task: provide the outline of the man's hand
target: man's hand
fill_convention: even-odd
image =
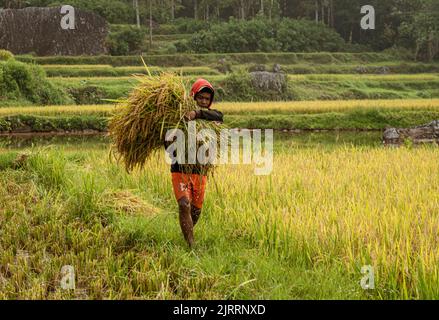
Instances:
[[[191,121],[196,119],[197,114],[196,111],[189,111],[191,112],[187,112],[185,116],[185,118],[187,121]]]

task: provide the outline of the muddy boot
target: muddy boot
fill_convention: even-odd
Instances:
[[[192,206],[191,209],[191,215],[193,223],[194,228],[200,218],[201,212],[202,210],[194,206]]]
[[[178,202],[179,206],[179,218],[181,229],[185,239],[188,244],[191,249],[194,243],[193,227],[193,223],[191,215],[191,206],[189,200],[185,198],[183,198]]]

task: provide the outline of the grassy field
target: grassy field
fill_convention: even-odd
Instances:
[[[311,113],[339,112],[357,110],[381,110],[404,111],[414,111],[418,110],[435,111],[439,111],[439,99],[418,99],[414,100],[359,100],[327,101],[302,101],[249,103],[241,102],[226,102],[214,104],[216,108],[227,114],[292,114],[299,113],[304,114]],[[114,103],[105,105],[92,105],[44,106],[31,106],[9,107],[0,108],[0,116],[19,114],[40,115],[54,116],[63,115],[111,115],[115,107]]]
[[[341,65],[337,64],[304,64],[282,65],[283,71],[290,75],[299,74],[340,74],[350,74],[354,75],[363,74],[379,75],[382,68],[386,67],[391,74],[410,74],[439,73],[439,64],[405,63],[394,63],[392,64],[382,63],[380,64],[368,64],[359,66],[346,64]],[[143,74],[147,73],[143,65],[132,66],[114,67],[110,65],[71,65],[54,64],[42,66],[49,77],[120,77],[129,76],[134,73]],[[213,63],[211,66],[202,66],[194,67],[190,66],[174,67],[169,67],[165,68],[152,66],[149,70],[154,74],[163,71],[170,71],[180,73],[187,76],[194,75],[201,75],[208,76],[221,74]],[[256,65],[246,64],[241,65],[231,66],[231,71],[237,71],[241,69],[250,70]],[[273,66],[271,63],[263,66],[268,70],[272,70]]]
[[[44,65],[43,67],[48,77],[125,77],[130,76],[133,74],[148,74],[144,66],[137,66],[113,67],[110,65]],[[186,76],[195,75],[199,75],[201,74],[207,76],[220,75],[220,72],[214,69],[207,67],[174,67],[166,68],[152,67],[148,70],[153,74],[157,74],[164,71],[174,72]]]
[[[336,64],[356,64],[360,65],[386,62],[389,63],[395,63],[395,56],[391,54],[387,54],[371,52],[357,53],[330,53],[326,52],[310,53],[261,53],[249,52],[251,53],[211,54],[156,54],[142,56],[148,65],[164,67],[201,66],[218,63],[219,59],[224,59],[232,65],[255,64],[269,64],[274,63],[287,64],[327,64],[331,63]],[[80,65],[103,64],[115,66],[136,66],[141,65],[141,61],[140,56],[52,56],[46,57],[18,56],[17,59],[24,62],[29,62],[44,65],[52,64],[73,65]],[[404,60],[400,62],[410,63],[410,60]]]
[[[153,54],[143,57],[154,75],[165,70],[180,73],[191,83],[201,77],[208,79],[217,89],[216,101],[250,101],[283,100],[297,101],[371,99],[430,99],[439,98],[439,62],[425,63],[415,62],[409,58],[388,53],[330,53],[326,52],[312,53],[294,53],[251,53],[229,54]],[[128,94],[136,82],[131,75],[147,73],[140,56],[120,56],[34,57],[25,55],[16,57],[19,61],[40,64],[51,81],[65,91],[72,98],[67,103],[67,97],[64,103],[89,104],[106,104],[108,99],[117,99]],[[251,90],[251,81],[236,72],[256,70],[262,67],[271,72],[275,64],[280,64],[288,77],[287,89],[280,95],[259,90]],[[9,106],[26,104],[26,100],[19,96],[15,99],[0,101],[0,105]],[[230,88],[241,88],[241,91],[235,91]],[[230,74],[236,75],[237,78],[231,79]]]
[[[40,57],[20,56],[16,59],[41,64],[53,82],[68,91],[79,105],[49,106],[31,106],[19,101],[0,101],[0,274],[0,299],[439,299],[439,184],[439,153],[436,145],[413,146],[410,142],[398,148],[385,148],[382,143],[382,131],[387,127],[411,127],[439,119],[439,63],[424,64],[400,60],[390,55],[371,53],[284,53],[280,54],[251,53],[247,54],[151,55],[144,57],[154,73],[166,70],[181,72],[189,82],[204,76],[218,89],[218,102],[214,106],[225,114],[225,125],[236,128],[332,130],[326,133],[310,132],[305,134],[275,133],[273,173],[268,176],[255,176],[253,165],[223,165],[210,177],[203,215],[195,233],[197,244],[193,251],[188,250],[178,225],[178,208],[172,192],[171,176],[161,151],[147,163],[144,171],[127,174],[122,166],[110,160],[108,139],[105,134],[97,136],[40,137],[35,133],[104,133],[114,107],[107,99],[123,98],[137,82],[130,74],[144,72],[138,57]],[[235,102],[235,97],[224,95],[221,85],[227,76],[217,70],[218,61],[224,57],[234,70],[251,68],[258,64],[270,69],[274,63],[280,63],[288,74],[288,90],[293,102]],[[75,267],[76,290],[67,291],[60,287],[62,266]],[[366,291],[360,286],[361,268],[366,265],[374,267],[375,289]],[[4,136],[10,133],[26,133],[21,136]],[[384,66],[392,74],[380,74]],[[155,40],[167,42],[166,35]]]
[[[288,76],[288,86],[279,99],[297,101],[371,99],[430,99],[439,98],[439,63],[420,63],[387,54],[369,53],[269,53],[219,54],[205,54],[149,55],[144,58],[152,73],[156,74],[163,71],[180,72],[190,84],[200,77],[208,79],[217,89],[216,101],[255,101],[276,100],[276,94],[271,94],[256,90],[249,95],[244,91],[249,82],[241,77],[237,84],[225,70],[234,71],[250,71],[262,67],[269,71],[277,64],[281,64],[283,70]],[[17,60],[40,64],[52,82],[68,93],[76,104],[105,104],[107,99],[117,99],[128,94],[136,82],[131,75],[147,73],[139,56],[45,57],[17,56]],[[7,101],[1,104],[10,106],[24,104],[23,100],[17,99],[17,103]],[[229,86],[243,88],[241,92],[233,92]],[[218,61],[225,59],[227,68]]]
[[[276,139],[273,172],[270,176],[255,177],[252,166],[222,166],[210,180],[202,220],[196,230],[197,245],[194,251],[188,251],[179,230],[176,205],[171,189],[169,169],[160,153],[147,164],[145,171],[127,175],[120,166],[108,160],[106,144],[39,148],[18,151],[3,149],[0,154],[0,231],[0,265],[5,266],[0,269],[0,298],[58,298],[121,299],[136,298],[159,299],[339,299],[405,299],[418,298],[435,299],[439,298],[438,199],[439,154],[435,147],[389,149],[375,146],[346,145],[342,143],[303,148],[293,139]],[[76,292],[60,290],[61,267],[65,265],[75,266],[77,286]],[[362,265],[373,265],[375,272],[375,290],[364,291],[360,286]],[[13,163],[20,152],[30,152],[28,160],[21,164]]]
[[[215,106],[225,114],[225,124],[233,128],[289,129],[367,129],[382,130],[388,127],[403,127],[421,125],[439,118],[439,99],[422,99],[420,100],[362,100],[340,101],[275,102],[257,103],[219,103]],[[10,131],[14,132],[31,131],[37,132],[95,130],[102,131],[106,130],[108,118],[114,110],[115,105],[86,105],[82,106],[72,105],[71,106],[17,107],[8,107],[0,108],[0,132]]]
[[[293,100],[302,101],[325,100],[350,100],[354,99],[363,100],[368,99],[372,100],[387,99],[430,99],[439,98],[439,79],[438,74],[385,75],[330,75],[289,75],[288,91]],[[104,99],[117,99],[127,95],[137,81],[132,77],[55,77],[50,79],[56,84],[68,90],[77,91],[80,97],[84,97],[85,104],[108,103]],[[221,91],[221,84],[225,79],[224,75],[200,75],[196,76],[186,76],[187,81],[192,82],[203,76]],[[220,92],[218,99],[225,101],[235,101],[236,97]],[[90,88],[95,88],[99,91],[90,98],[82,92]]]

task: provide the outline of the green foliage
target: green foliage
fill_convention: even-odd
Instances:
[[[282,51],[302,52],[319,51],[327,51],[331,52],[338,51],[342,51],[344,42],[340,35],[333,30],[315,22],[304,20],[299,20],[283,19],[277,30],[277,41],[280,43]]]
[[[439,3],[435,0],[415,0],[418,9],[413,15],[409,15],[400,25],[398,30],[400,35],[399,44],[414,49],[416,60],[431,61],[434,59],[439,57]]]
[[[172,43],[170,43],[165,46],[159,49],[158,52],[160,54],[170,54],[168,55],[176,54],[178,50],[176,45]]]
[[[341,71],[348,70],[352,75],[326,74],[294,75],[289,76],[287,96],[288,100],[298,100],[302,101],[315,100],[375,99],[398,99],[439,98],[439,78],[433,74],[405,75],[365,75],[359,76],[355,74],[355,65],[353,66],[341,67]],[[103,78],[97,77],[84,79],[60,78],[52,80],[57,84],[67,89],[88,86],[94,86],[103,90],[105,99],[116,99],[126,96],[130,91],[133,83],[131,78]],[[259,93],[243,95],[247,90],[236,90],[232,85],[240,86],[249,82],[247,77],[244,73],[244,80],[237,78],[233,79],[236,75],[229,74],[233,81],[229,81],[224,75],[218,76],[205,76],[218,90],[218,101],[246,101],[270,99]],[[422,72],[424,70],[429,70],[434,67],[438,71],[439,65],[425,64],[413,64],[399,65],[390,69],[393,70]],[[314,72],[338,71],[337,66],[325,66],[315,65],[315,70],[303,69]],[[308,66],[296,66],[283,66],[287,72],[299,70],[294,68],[308,68]],[[102,100],[99,102],[93,98],[88,102],[84,101],[83,104],[98,103],[108,103]],[[376,66],[367,66],[369,73],[375,73]],[[187,76],[189,82],[195,81],[199,76]],[[267,66],[271,68],[272,64]]]
[[[68,4],[76,8],[82,9],[95,12],[104,18],[110,23],[121,23],[134,22],[134,9],[131,5],[124,1],[118,0],[95,0],[91,1],[87,0],[70,0]],[[65,3],[61,1],[46,1],[49,3],[45,4],[51,6],[56,6],[65,5]],[[42,7],[42,4],[37,5]]]
[[[112,29],[108,37],[107,42],[110,54],[115,56],[119,56],[131,54],[140,53],[141,46],[145,42],[145,38],[147,33],[146,29],[142,28],[140,29],[134,26],[112,26]]]
[[[6,61],[12,59],[14,59],[14,55],[9,51],[8,50],[0,49],[0,61]]]
[[[230,127],[239,128],[284,129],[369,129],[380,130],[389,127],[410,127],[426,123],[439,117],[439,111],[429,110],[406,110],[402,109],[390,110],[367,110],[355,109],[341,112],[333,111],[314,113],[279,113],[267,112],[262,109],[255,113],[243,111],[227,115],[225,119],[225,124]],[[92,130],[102,132],[107,132],[108,118],[103,116],[86,115],[70,116],[46,116],[18,115],[16,116],[0,117],[0,132],[21,132],[25,130],[32,132],[55,132]],[[0,171],[3,162],[5,167],[13,160],[0,158]]]
[[[192,51],[191,50],[190,42],[186,39],[184,39],[182,40],[176,41],[174,44],[176,48],[177,52],[181,52],[183,53]]]
[[[407,137],[409,138],[404,139],[403,145],[407,148],[409,149],[413,149],[414,145],[414,143],[412,139],[413,138]]]
[[[229,74],[219,86],[218,95],[218,99],[227,99],[227,97],[233,96],[233,100],[238,101],[249,101],[253,100],[257,98],[257,93],[252,84],[251,78],[249,73],[243,70],[233,73]]]
[[[322,60],[323,55],[327,60],[330,55],[332,63],[337,64],[343,64],[348,63],[361,65],[368,63],[391,63],[395,61],[395,56],[373,52],[351,53],[340,52],[334,53],[305,53],[283,52],[271,53],[253,52],[247,53],[228,53],[190,54],[160,55],[147,55],[143,56],[146,63],[150,66],[170,67],[193,66],[204,66],[216,63],[223,58],[232,65],[251,64],[249,63],[262,64],[270,63],[291,64],[308,63],[315,64]],[[44,57],[16,56],[16,60],[29,63],[34,63],[46,65],[60,64],[71,65],[89,65],[96,64],[100,65],[125,66],[142,66],[141,58],[137,55],[127,56],[102,56],[56,56]]]
[[[18,152],[10,152],[6,153],[0,153],[0,171],[3,171],[10,168],[14,168],[14,164],[17,158],[18,154]],[[0,125],[1,127],[1,123]]]
[[[172,22],[175,27],[177,32],[183,34],[190,34],[202,31],[208,29],[210,25],[211,24],[207,22],[202,20],[198,20],[191,18],[179,18]]]
[[[83,104],[101,104],[103,99],[106,97],[106,93],[104,89],[94,86],[87,86],[83,87],[78,87],[67,89],[70,94],[74,99],[76,104],[80,105]]]
[[[439,116],[439,112],[431,111],[412,111],[394,110],[390,111],[368,110],[366,111],[358,110],[353,111],[339,112],[331,112],[312,114],[267,114],[261,115],[257,114],[235,115],[231,115],[227,116],[228,125],[232,127],[241,128],[280,129],[324,129],[328,130],[337,129],[366,129],[381,130],[387,127],[411,127],[426,123]]]
[[[5,62],[0,62],[0,100],[13,100],[24,99],[36,104],[57,104],[70,103],[71,101],[67,95],[63,91],[46,79],[45,71],[40,66],[27,64],[13,60],[9,60]]]
[[[362,30],[359,22],[365,16],[359,10],[366,2],[358,0],[270,0],[258,1],[227,0],[221,1],[205,0],[191,1],[187,0],[161,1],[139,1],[140,25],[149,27],[149,4],[152,4],[153,35],[164,35],[184,33],[191,35],[201,32],[199,42],[194,40],[197,45],[207,39],[202,33],[211,31],[215,24],[228,22],[231,17],[245,23],[254,19],[270,24],[283,18],[293,19],[297,21],[301,19],[318,20],[318,26],[326,26],[337,32],[348,43],[343,45],[343,49],[350,52],[359,52],[365,48],[380,51],[397,45],[406,47],[417,53],[418,59],[427,60],[438,57],[439,45],[437,24],[439,20],[439,2],[435,0],[371,0],[367,3],[375,8],[377,18],[374,32]],[[76,8],[95,12],[103,17],[111,24],[136,24],[136,16],[133,2],[122,0],[72,0],[68,3]],[[58,0],[0,1],[0,7],[14,8],[51,6],[65,4]],[[255,49],[262,47],[268,51],[274,51],[278,48],[280,39],[271,36],[260,38]],[[234,26],[232,36],[240,35],[230,41],[246,46],[256,45],[244,43],[253,35],[241,35],[240,27]],[[333,35],[317,30],[320,37],[326,41],[325,46],[334,46],[329,39],[336,38]],[[309,47],[302,42],[300,37],[291,44],[283,42],[283,46],[304,47],[307,52]],[[300,24],[301,35],[311,33],[307,27]],[[254,35],[261,36],[267,29],[258,29]],[[212,50],[203,46],[197,52],[212,52]],[[286,27],[283,33],[288,37],[293,32]],[[126,51],[126,47],[122,43],[117,51],[122,52]],[[193,47],[183,51],[184,47],[176,47],[181,52],[190,52]],[[314,46],[316,37],[312,36],[310,47]],[[222,38],[227,38],[227,34],[222,34]],[[311,29],[316,28],[310,25]]]
[[[0,118],[0,132],[6,132],[10,131],[15,132],[25,131],[34,132],[45,132],[68,131],[78,131],[87,130],[106,131],[108,120],[104,117],[100,117],[92,115],[54,117],[50,117],[27,115],[16,115],[14,116],[9,116]]]
[[[182,17],[170,22],[164,23],[157,26],[153,27],[153,35],[165,35],[188,34],[193,34],[199,32],[203,30],[207,30],[212,23],[202,20],[197,20],[192,18]],[[148,20],[145,26],[149,29]]]
[[[276,50],[276,43],[271,41],[275,33],[275,24],[259,19],[248,21],[239,21],[235,19],[231,19],[228,23],[217,24],[212,26],[208,31],[204,31],[194,35],[190,42],[190,46],[193,51],[198,53],[217,52],[251,52],[272,51]]]
[[[239,21],[235,19],[231,19],[228,23],[217,24],[212,26],[209,30],[200,32],[194,35],[190,41],[190,49],[194,52],[200,53],[217,52],[265,52],[282,51],[289,52],[326,51],[340,51],[343,47],[344,41],[335,31],[320,24],[315,24],[313,21],[285,19],[273,22],[261,19],[255,19],[247,21]]]
[[[343,46],[343,51],[346,52],[356,53],[367,52],[372,52],[374,51],[371,46],[366,44],[350,43],[345,43]]]
[[[44,66],[48,77],[129,77],[135,74],[147,74],[147,71],[144,66],[132,67],[134,66],[126,67],[113,67],[108,65],[96,66],[85,66],[80,65],[76,66],[65,66],[64,68],[60,66]],[[156,75],[165,71],[181,73],[186,76],[189,75],[218,75],[219,71],[206,67],[187,67],[169,68],[149,67],[150,74]],[[172,50],[172,47],[168,48],[164,50]]]

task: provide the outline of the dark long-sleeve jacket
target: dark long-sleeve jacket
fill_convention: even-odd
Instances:
[[[213,109],[198,109],[196,112],[196,116],[195,120],[199,119],[223,123],[223,115],[220,111]],[[204,170],[203,165],[199,164],[194,165],[190,166],[191,171],[187,171],[189,167],[184,167],[177,162],[171,165],[171,173],[179,173],[183,172],[195,174],[201,174],[206,171]],[[165,142],[165,148],[166,148],[173,142]],[[176,152],[174,152],[174,157],[176,157]]]

